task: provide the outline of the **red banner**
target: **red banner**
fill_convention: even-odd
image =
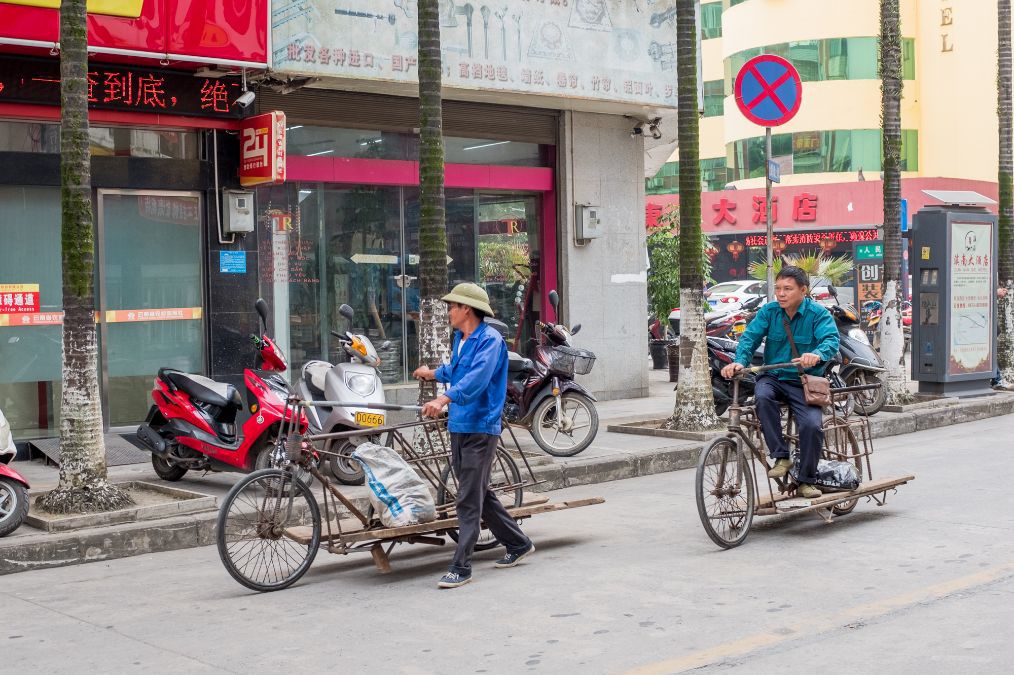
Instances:
[[[241,125],[241,155],[239,175],[241,185],[245,187],[268,183],[284,183],[286,178],[286,130],[286,118],[283,112],[276,111],[246,118]]]
[[[39,313],[39,284],[0,284],[0,314]]]
[[[211,0],[94,0],[88,3],[88,45],[96,53],[113,49],[161,58],[204,63],[222,63],[233,61],[253,65],[267,65],[267,36],[270,8],[268,0],[245,0],[241,2],[223,2]],[[0,0],[0,37],[35,42],[47,47],[59,41],[59,13],[57,0]]]

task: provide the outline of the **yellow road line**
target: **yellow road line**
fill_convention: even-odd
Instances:
[[[964,590],[988,584],[1014,575],[1014,561],[970,575],[942,582],[888,598],[850,608],[840,613],[822,618],[818,617],[791,624],[774,627],[770,630],[692,653],[684,656],[648,664],[626,671],[625,675],[658,675],[681,672],[706,666],[784,642],[798,640],[802,634],[817,634],[836,629],[859,620],[871,620],[914,605],[943,598]]]

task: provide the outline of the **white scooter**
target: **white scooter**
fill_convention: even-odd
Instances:
[[[373,344],[367,336],[348,332],[343,335],[335,331],[331,331],[349,357],[349,361],[333,364],[323,361],[310,361],[303,366],[296,390],[300,398],[305,400],[386,403],[384,388],[378,372],[381,361]],[[305,408],[312,434],[331,433],[384,426],[386,420],[385,411],[360,407],[314,407]],[[348,485],[362,484],[364,475],[361,466],[350,456],[356,446],[346,439],[338,447],[324,448],[330,453],[327,460],[329,470],[336,480]],[[345,303],[339,307],[339,314],[351,323],[355,311]]]

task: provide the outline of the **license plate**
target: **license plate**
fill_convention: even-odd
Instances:
[[[378,427],[384,425],[385,421],[385,417],[383,414],[358,412],[355,415],[355,420],[357,424],[366,427]]]
[[[733,326],[733,331],[738,334],[744,333],[746,326],[747,325],[743,324],[737,324]]]

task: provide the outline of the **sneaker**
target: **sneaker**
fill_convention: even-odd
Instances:
[[[466,575],[451,571],[449,571],[438,581],[437,588],[454,588],[459,587],[468,583],[472,580],[470,574]]]
[[[769,470],[767,474],[769,478],[782,478],[787,475],[792,465],[791,459],[786,458],[781,458],[776,460],[774,466]]]
[[[807,484],[798,484],[796,491],[796,496],[809,499],[817,498],[822,496],[822,492],[814,486]]]
[[[535,551],[534,544],[530,544],[527,549],[517,553],[508,552],[500,559],[495,562],[495,567],[500,568],[509,568],[517,565],[526,557]]]

